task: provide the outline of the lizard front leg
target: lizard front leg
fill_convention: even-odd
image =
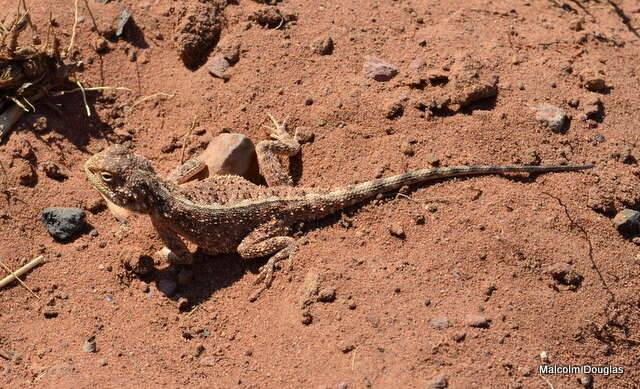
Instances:
[[[260,226],[247,235],[242,241],[237,248],[237,252],[244,258],[252,258],[261,257],[273,254],[265,265],[261,267],[259,275],[255,282],[257,284],[262,284],[256,292],[250,297],[249,301],[255,301],[263,291],[270,287],[273,279],[273,273],[278,263],[283,260],[288,259],[288,267],[291,267],[293,256],[297,250],[298,246],[294,238],[287,236],[291,230],[280,221],[274,220]]]
[[[201,172],[207,167],[206,163],[198,155],[177,167],[172,170],[167,176],[166,179],[177,184],[182,184],[188,181]]]
[[[286,120],[280,124],[272,115],[268,114],[275,127],[267,127],[271,131],[270,136],[273,140],[259,142],[256,147],[256,152],[260,173],[265,179],[269,187],[280,186],[291,186],[292,182],[291,178],[278,159],[278,155],[283,155],[288,157],[296,155],[300,152],[301,147],[297,137],[291,136],[286,129]]]
[[[166,247],[170,250],[170,253],[168,259],[171,264],[191,264],[193,261],[193,256],[184,242],[177,234],[163,225],[158,219],[151,217],[152,223]]]

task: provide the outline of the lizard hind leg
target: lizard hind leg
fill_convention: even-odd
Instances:
[[[260,173],[265,179],[269,187],[280,186],[292,186],[292,181],[287,171],[281,164],[277,156],[280,155],[290,157],[299,153],[301,148],[300,144],[296,137],[291,135],[287,131],[286,120],[280,123],[271,115],[267,114],[275,126],[266,128],[270,131],[270,136],[273,140],[261,141],[256,146],[256,151]]]
[[[273,254],[269,259],[265,265],[261,267],[258,277],[254,283],[261,285],[248,300],[255,301],[263,291],[269,288],[273,279],[273,274],[279,262],[288,259],[288,268],[291,267],[293,256],[297,250],[298,246],[295,239],[287,235],[291,230],[280,221],[274,220],[260,226],[247,235],[242,241],[237,248],[237,252],[245,259],[261,257]]]

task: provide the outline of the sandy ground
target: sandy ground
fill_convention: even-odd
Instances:
[[[640,171],[637,166],[640,86],[640,5],[633,0],[465,1],[288,0],[272,6],[248,0],[220,2],[212,20],[212,2],[158,0],[100,2],[88,0],[99,31],[81,0],[75,57],[86,64],[77,77],[85,86],[129,87],[130,91],[88,92],[89,118],[80,93],[46,99],[22,119],[0,147],[0,259],[13,269],[43,253],[47,261],[23,279],[41,298],[36,299],[17,283],[0,290],[0,349],[12,359],[0,358],[0,387],[99,388],[105,387],[318,388],[583,388],[592,378],[594,388],[635,388],[640,380],[639,250],[632,236],[620,236],[610,220],[618,210],[640,206]],[[246,261],[237,254],[198,258],[192,279],[167,298],[156,286],[170,270],[156,259],[156,270],[140,277],[122,264],[138,254],[151,255],[163,246],[145,216],[121,225],[104,206],[80,168],[90,155],[115,142],[130,145],[164,173],[203,149],[211,138],[222,132],[240,132],[258,141],[266,138],[267,111],[315,135],[291,164],[299,186],[338,186],[434,165],[596,163],[591,171],[514,177],[494,176],[446,180],[415,188],[408,196],[387,196],[310,225],[298,234],[302,243],[291,271],[278,271],[273,286],[257,302],[248,302],[261,260]],[[53,206],[85,208],[88,226],[70,243],[55,242],[41,222],[41,210]],[[74,20],[72,0],[28,1],[34,23],[44,27],[51,11],[65,46]],[[624,374],[583,376],[576,374],[538,375],[542,351],[549,365],[603,365]],[[239,60],[225,72],[226,81],[212,76],[204,62],[236,44],[240,47]],[[396,68],[399,74],[387,81],[375,81],[362,70],[368,56],[378,57]],[[554,131],[538,122],[536,108],[547,102],[567,114],[563,127]],[[133,16],[120,37],[114,36],[120,12],[128,6]],[[68,177],[54,180],[44,172],[53,163]],[[83,351],[84,343],[95,336],[96,352]],[[0,1],[4,10],[14,10],[16,1]],[[472,314],[485,328],[469,326]]]

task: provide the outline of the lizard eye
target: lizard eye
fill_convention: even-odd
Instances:
[[[107,182],[111,181],[113,177],[111,173],[105,172],[100,172],[100,175],[103,180]]]

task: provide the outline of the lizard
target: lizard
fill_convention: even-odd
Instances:
[[[214,175],[203,181],[194,181],[179,186],[180,177],[173,173],[171,179],[163,178],[155,172],[150,161],[119,145],[111,146],[89,158],[84,166],[87,179],[106,199],[133,212],[147,214],[164,244],[173,252],[171,264],[190,264],[193,258],[184,240],[194,243],[205,253],[211,255],[236,252],[245,259],[271,256],[261,268],[255,283],[260,285],[250,299],[254,300],[271,285],[274,273],[280,262],[286,260],[290,267],[298,246],[291,233],[295,223],[319,219],[387,192],[395,191],[405,186],[453,177],[509,173],[545,173],[591,169],[594,165],[491,165],[444,167],[423,169],[343,187],[326,189],[294,186],[288,173],[280,163],[279,156],[293,156],[300,152],[301,146],[296,133],[293,137],[287,130],[286,120],[281,123],[269,115],[275,127],[269,127],[271,139],[259,142],[256,147],[259,170],[268,185],[257,185],[239,176],[229,175]]]

